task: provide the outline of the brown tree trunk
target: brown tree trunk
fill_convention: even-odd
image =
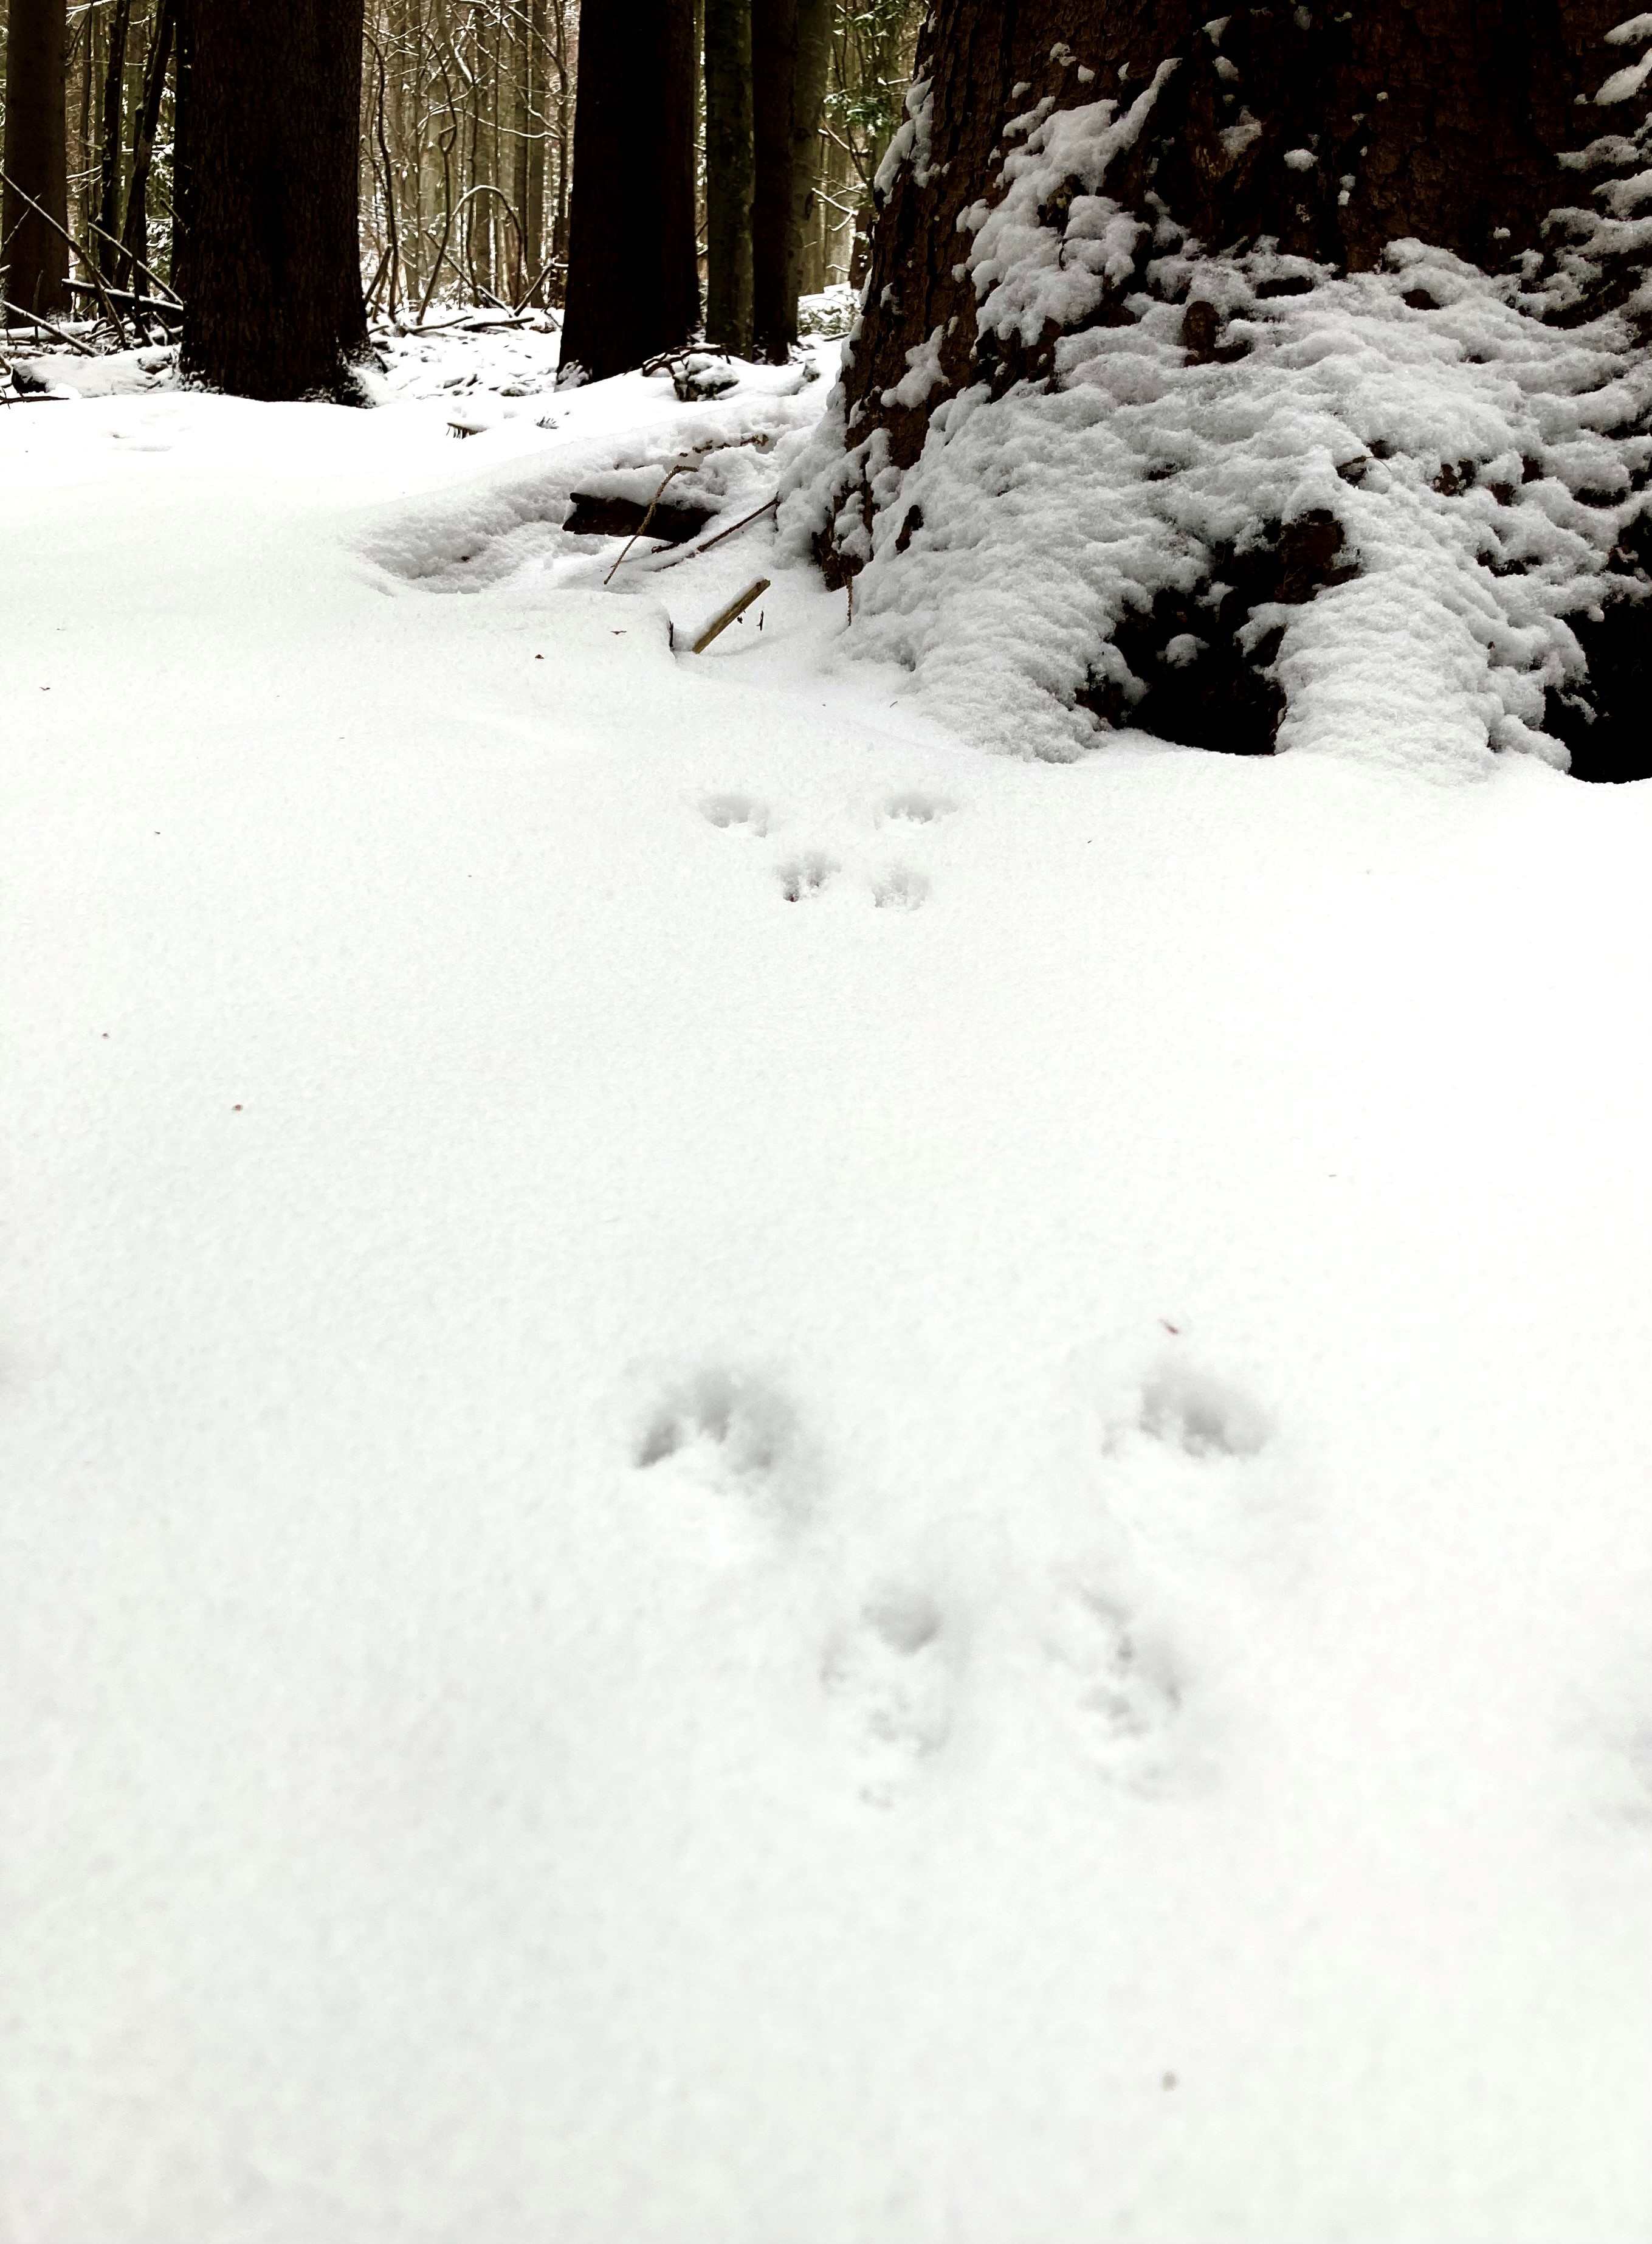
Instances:
[[[147,189],[173,38],[177,0],[160,0],[145,64],[141,105],[134,128],[131,167],[118,277],[120,285],[125,286],[130,273],[133,289],[141,294],[145,284],[139,267],[148,262]]]
[[[3,167],[8,183],[0,199],[0,239],[6,276],[0,292],[26,312],[57,315],[68,309],[68,251],[64,239],[45,218],[30,210],[24,196],[30,198],[62,227],[67,225],[65,75],[66,16],[64,0],[10,0],[6,59],[6,111]]]
[[[187,117],[188,212],[183,371],[212,387],[266,400],[328,395],[348,402],[360,397],[349,368],[368,351],[358,243],[362,0],[288,0],[276,11],[254,0],[183,0],[190,41],[190,70],[179,90]]]
[[[799,291],[805,226],[812,206],[819,128],[831,52],[832,0],[775,0],[753,7],[752,30],[756,172],[752,223],[754,347],[759,357],[783,363],[797,337]]]
[[[795,309],[787,301],[787,247],[792,215],[792,99],[797,66],[798,0],[756,0],[752,18],[754,139],[754,179],[752,212],[752,296],[753,348],[759,357],[783,363],[795,333]]]
[[[938,0],[926,26],[907,114],[885,169],[863,322],[843,369],[843,464],[820,483],[816,550],[834,582],[871,564],[864,614],[919,613],[939,578],[896,585],[896,571],[981,543],[988,477],[963,505],[941,465],[966,390],[972,415],[1010,399],[1060,394],[1114,348],[1102,331],[1140,329],[1155,382],[1208,368],[1254,426],[1270,414],[1270,335],[1290,316],[1270,303],[1379,271],[1398,350],[1393,395],[1406,395],[1399,324],[1443,308],[1405,276],[1410,240],[1508,279],[1485,296],[1539,329],[1603,318],[1590,348],[1629,374],[1588,424],[1623,447],[1599,490],[1556,449],[1522,463],[1527,483],[1568,487],[1581,514],[1620,504],[1586,584],[1548,608],[1547,687],[1504,691],[1490,665],[1481,700],[1451,737],[1544,754],[1563,740],[1581,774],[1620,778],[1652,774],[1644,696],[1652,684],[1652,519],[1634,401],[1649,341],[1640,190],[1652,142],[1640,51],[1652,24],[1613,0],[1378,0],[1357,9],[1253,7],[1211,18],[1188,0]],[[1051,753],[1075,753],[1086,713],[1197,746],[1266,754],[1333,703],[1332,653],[1301,659],[1294,618],[1325,594],[1352,600],[1369,559],[1349,532],[1352,497],[1373,464],[1352,435],[1327,493],[1294,512],[1285,492],[1250,518],[1137,510],[1149,558],[1121,562],[1115,591],[1077,561],[1061,585],[1074,618],[1049,696],[1071,719]],[[1507,470],[1440,453],[1454,438],[1425,408],[1410,434],[1399,408],[1374,462],[1414,446],[1421,487],[1445,503],[1525,518]],[[1500,581],[1527,571],[1519,539],[1465,511],[1449,533],[1464,598],[1496,612]],[[1111,531],[1096,483],[1072,492],[1085,553],[1102,551]],[[1182,469],[1170,444],[1129,490],[1177,491]],[[1420,648],[1447,595],[1424,598],[1406,646]],[[1406,689],[1413,712],[1427,709],[1426,657],[1417,655]],[[1353,739],[1363,718],[1326,718],[1316,739]],[[1555,423],[1572,409],[1569,375],[1555,376]],[[991,449],[984,422],[970,440],[976,462]],[[1221,420],[1189,432],[1189,454]],[[1446,737],[1419,715],[1414,737]],[[1001,262],[973,263],[978,240]]]
[[[1127,108],[1165,62],[1176,62],[1137,143],[1108,175],[1108,194],[1129,207],[1161,209],[1212,251],[1276,236],[1281,250],[1352,271],[1375,267],[1390,240],[1412,235],[1491,267],[1535,244],[1548,211],[1579,196],[1558,157],[1611,123],[1580,121],[1581,106],[1625,56],[1604,38],[1625,12],[1617,0],[1384,0],[1343,15],[1328,9],[1245,9],[1209,20],[1199,0],[1033,0],[1007,10],[988,0],[940,0],[917,61],[922,125],[893,179],[876,229],[871,274],[873,309],[846,375],[858,430],[887,425],[897,463],[916,456],[934,405],[883,407],[880,395],[907,372],[907,353],[941,327],[949,389],[970,378],[975,335],[974,283],[960,261],[960,214],[1000,191],[1004,126],[1044,102],[1059,110],[1110,98]],[[1025,352],[1019,371],[1046,372],[1054,336]],[[1296,151],[1312,157],[1304,170],[1285,161]]]
[[[705,46],[707,275],[706,331],[709,339],[744,355],[751,348],[752,307],[752,0],[705,0]]]
[[[806,241],[815,214],[821,112],[830,69],[833,0],[797,0],[797,43],[791,118],[790,205],[786,248],[786,280],[788,345],[797,340],[798,299],[802,285]]]
[[[657,351],[687,341],[698,324],[699,298],[695,234],[693,10],[689,0],[586,0],[581,12],[568,280],[562,364],[598,380],[637,366]]]
[[[122,165],[124,95],[131,0],[114,0],[102,98],[102,137],[100,191],[96,233],[89,246],[101,273],[112,280],[118,268],[120,220],[120,182]]]

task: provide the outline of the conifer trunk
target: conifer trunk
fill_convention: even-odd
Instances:
[[[858,430],[885,425],[898,463],[915,457],[934,404],[882,406],[881,393],[902,381],[909,352],[941,328],[948,388],[970,377],[976,294],[960,258],[959,216],[995,192],[1006,125],[1046,103],[1057,110],[1110,98],[1126,110],[1165,62],[1175,62],[1145,132],[1109,176],[1109,193],[1133,208],[1162,210],[1213,251],[1275,237],[1281,251],[1349,271],[1372,268],[1393,239],[1414,236],[1491,267],[1537,244],[1547,213],[1580,193],[1559,157],[1617,121],[1585,105],[1624,54],[1604,41],[1628,10],[1617,0],[1386,0],[1356,9],[1257,7],[1209,19],[1199,0],[1031,0],[1010,10],[985,0],[940,0],[927,22],[914,81],[918,121],[876,226],[866,328],[846,375]],[[1021,371],[1044,371],[1053,336],[1026,351]]]
[[[831,0],[764,0],[753,9],[752,30],[756,178],[753,208],[753,325],[756,352],[774,363],[784,362],[796,338],[804,232],[813,193],[816,144],[830,58]]]
[[[148,285],[138,266],[148,261],[147,190],[174,33],[176,0],[160,0],[145,63],[141,104],[133,135],[131,166],[121,256],[118,272],[119,285],[125,286],[130,274],[135,291],[141,294]]]
[[[744,355],[751,348],[752,314],[752,196],[753,191],[752,0],[705,0],[705,39],[707,279],[706,329],[708,339]]]
[[[698,324],[699,298],[696,246],[694,160],[695,61],[692,0],[586,0],[581,13],[567,295],[563,344],[563,369],[578,366],[590,379],[601,379],[637,366],[654,353],[687,341]]]
[[[68,249],[62,234],[23,199],[32,198],[60,228],[67,224],[64,0],[10,0],[6,57],[6,114],[3,165],[8,182],[0,202],[0,242],[4,244],[5,278],[0,292],[26,312],[57,315],[68,309]]]
[[[368,351],[358,247],[360,106],[362,47],[362,0],[287,0],[275,11],[256,0],[184,0],[189,69],[179,83],[185,118],[187,217],[182,370],[211,387],[265,400],[327,395],[354,402],[360,397],[349,371]]]

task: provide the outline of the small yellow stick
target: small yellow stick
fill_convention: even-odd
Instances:
[[[696,654],[703,652],[728,625],[738,618],[751,605],[770,588],[770,579],[759,578],[733,600],[707,625],[694,642],[691,650]]]

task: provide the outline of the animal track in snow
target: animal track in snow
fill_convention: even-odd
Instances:
[[[1271,1431],[1264,1414],[1242,1390],[1180,1355],[1164,1355],[1142,1380],[1137,1422],[1140,1430],[1157,1441],[1192,1457],[1251,1457],[1264,1448]]]
[[[770,812],[767,804],[754,797],[737,793],[715,794],[703,799],[699,806],[702,814],[712,826],[727,831],[745,828],[752,835],[761,838],[769,831]]]
[[[826,888],[839,869],[836,861],[819,852],[808,852],[776,868],[784,898],[790,902],[796,902],[818,896]]]
[[[744,1499],[753,1508],[779,1520],[799,1520],[808,1509],[810,1494],[807,1461],[795,1413],[783,1395],[754,1375],[713,1365],[698,1369],[664,1389],[637,1429],[631,1462],[641,1472],[658,1472]]]
[[[929,883],[924,875],[908,868],[896,865],[887,868],[873,877],[872,890],[874,904],[880,909],[915,910],[925,902],[929,893]]]
[[[926,824],[934,822],[952,814],[957,806],[947,798],[913,788],[893,794],[885,801],[879,814],[880,823],[900,822]]]
[[[1132,1788],[1153,1788],[1168,1772],[1174,1729],[1183,1708],[1183,1685],[1168,1649],[1113,1597],[1075,1578],[1062,1585],[1055,1602],[1045,1646],[1069,1709],[1078,1749],[1102,1774]]]
[[[869,1598],[853,1623],[828,1646],[821,1677],[832,1711],[857,1766],[862,1795],[876,1803],[887,1804],[925,1761],[944,1745],[951,1727],[954,1656],[941,1608],[925,1592],[905,1586],[886,1588]]]

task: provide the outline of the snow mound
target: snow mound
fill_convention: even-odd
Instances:
[[[1525,751],[1566,768],[1562,731],[1589,721],[1578,622],[1649,590],[1633,544],[1652,456],[1652,374],[1627,308],[1583,318],[1602,258],[1632,253],[1644,222],[1565,213],[1578,246],[1498,276],[1414,240],[1392,244],[1385,270],[1338,276],[1264,240],[1245,254],[1208,255],[1165,216],[1132,212],[1099,192],[1109,165],[1138,135],[1169,64],[1123,117],[1111,101],[1021,120],[1000,203],[968,211],[980,379],[935,405],[920,456],[901,468],[881,427],[858,439],[839,388],[815,439],[787,479],[779,521],[794,551],[828,543],[855,583],[851,649],[906,666],[938,716],[983,746],[1060,760],[1096,747],[1100,728],[1132,724],[1210,747],[1354,754],[1451,774],[1475,774],[1499,751]],[[920,406],[945,385],[937,329],[883,405]],[[1616,179],[1597,192],[1615,213],[1635,183]]]
[[[444,489],[373,507],[353,525],[348,540],[362,556],[394,578],[434,591],[473,591],[496,584],[558,550],[577,490],[626,497],[645,506],[659,494],[704,511],[709,532],[721,514],[733,519],[761,504],[774,490],[777,471],[817,419],[814,395],[740,387],[727,399],[685,409],[677,405],[667,381],[628,375],[590,389],[593,402],[610,388],[621,393],[632,425],[616,432],[604,412],[583,415],[565,436],[547,430],[543,449],[483,464]]]

